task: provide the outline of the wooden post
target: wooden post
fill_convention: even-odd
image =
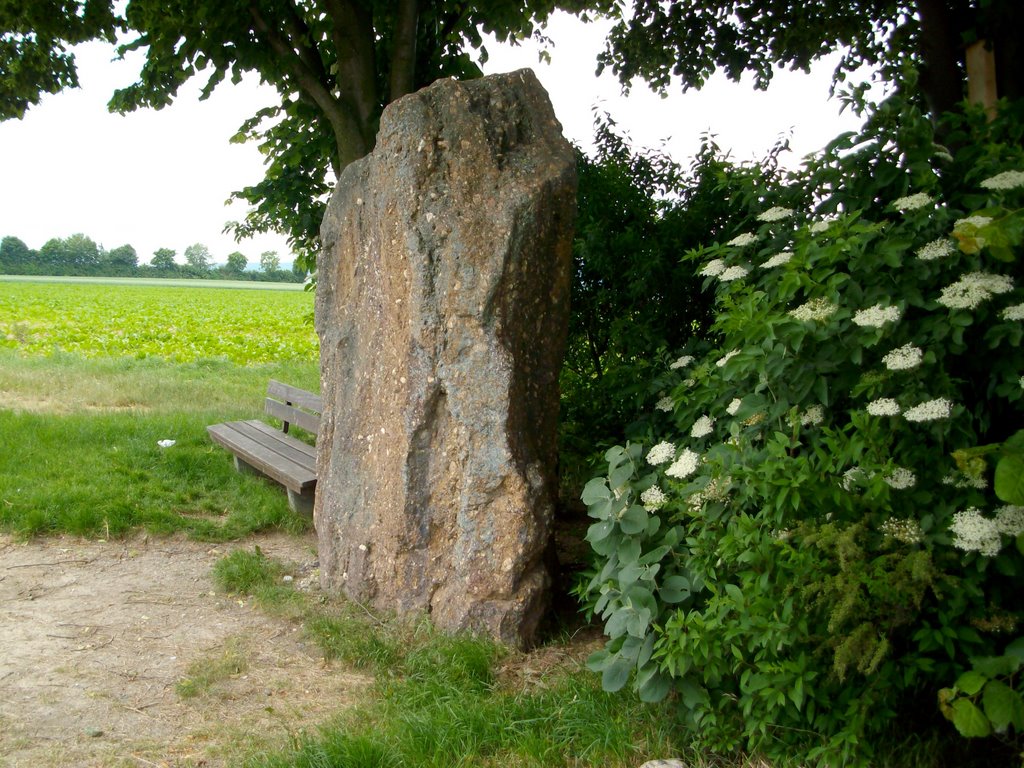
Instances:
[[[991,47],[986,47],[986,41],[981,40],[974,43],[966,48],[966,61],[968,85],[968,102],[980,104],[984,109],[990,122],[995,117],[997,97],[996,76],[994,53]]]

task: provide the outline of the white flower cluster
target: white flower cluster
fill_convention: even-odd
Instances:
[[[909,343],[893,350],[883,357],[883,362],[888,370],[896,371],[899,370],[909,370],[915,368],[922,362],[923,356],[923,352],[920,348]]]
[[[692,494],[687,500],[688,506],[695,510],[700,509],[707,501],[719,501],[727,499],[729,487],[731,482],[731,477],[726,477],[722,478],[712,478],[704,490]]]
[[[654,485],[642,492],[640,497],[645,509],[649,512],[655,511],[668,502],[668,498],[659,486]]]
[[[901,313],[899,307],[891,306],[886,307],[881,304],[876,304],[871,307],[857,312],[853,318],[853,322],[857,325],[863,327],[880,327],[889,322],[896,322],[900,317]]]
[[[934,240],[917,250],[917,259],[924,261],[931,261],[940,259],[950,255],[956,251],[955,246],[948,238],[942,237]]]
[[[692,437],[697,438],[704,437],[712,433],[715,419],[707,415],[703,415],[693,425],[690,433]]]
[[[852,491],[856,485],[870,477],[861,467],[855,466],[845,471],[840,482],[841,487],[848,492]]]
[[[1024,186],[1024,172],[1016,170],[1010,170],[998,174],[985,180],[980,183],[981,187],[992,190],[1004,190]]]
[[[981,303],[994,295],[1008,292],[1013,289],[1013,280],[1009,276],[980,272],[975,272],[963,276],[960,280],[945,288],[938,299],[938,303],[952,309],[973,309]]]
[[[801,415],[801,426],[815,426],[824,422],[825,415],[823,406],[819,404],[815,404],[808,407]]]
[[[724,260],[720,258],[716,258],[709,262],[698,274],[701,276],[716,276],[725,271],[726,267]]]
[[[943,398],[936,398],[919,404],[905,411],[903,415],[909,421],[918,422],[931,421],[950,417],[953,404],[949,399]]]
[[[797,308],[790,310],[788,314],[798,320],[805,321],[824,321],[838,310],[838,306],[830,302],[822,297],[820,297],[809,301]]]
[[[925,193],[918,193],[899,198],[893,202],[893,207],[906,211],[919,209],[925,207],[933,202],[933,198]]]
[[[992,222],[992,218],[988,216],[976,215],[957,220],[954,224],[954,231],[961,231],[984,227]]]
[[[814,223],[810,226],[809,230],[811,234],[819,234],[824,232],[828,230],[832,222],[827,220],[822,220]]]
[[[974,475],[959,472],[955,472],[948,475],[942,479],[942,484],[951,485],[958,488],[973,488],[983,490],[988,487],[988,481],[982,474]]]
[[[693,474],[698,468],[700,461],[700,455],[686,447],[670,467],[664,471],[666,475],[681,480],[686,478]]]
[[[794,254],[789,251],[782,251],[769,259],[759,266],[763,269],[768,269],[788,263],[792,259]]]
[[[889,518],[880,527],[881,532],[885,535],[904,543],[911,544],[915,544],[919,543],[923,540],[924,534],[917,520]]]
[[[997,529],[1002,533],[1014,537],[1024,533],[1024,506],[1012,505],[1007,505],[996,510],[995,522]]]
[[[659,399],[655,405],[655,409],[660,411],[669,412],[673,411],[674,407],[674,402],[672,398],[668,396],[666,396]]]
[[[726,409],[726,412],[730,415],[734,416],[738,411],[741,406],[742,402],[741,398],[734,398],[729,404]]]
[[[726,243],[728,246],[744,247],[753,244],[757,239],[756,235],[749,233],[742,233]]]
[[[997,555],[1002,545],[1000,532],[995,520],[991,520],[982,516],[980,509],[975,506],[955,513],[949,530],[953,535],[953,546],[967,552],[976,551],[987,557],[993,557]]]
[[[793,209],[775,206],[763,212],[757,217],[759,221],[766,222],[773,222],[782,220],[791,217],[795,212]]]
[[[670,369],[675,370],[686,366],[693,362],[694,357],[690,355],[685,355],[680,357],[670,365]]]
[[[891,416],[898,415],[901,411],[900,407],[896,400],[891,398],[880,398],[868,403],[866,410],[870,415],[879,416]]]
[[[1024,320],[1024,303],[1013,305],[1014,306],[1007,307],[1001,311],[1000,315],[1004,320],[1015,321]]]
[[[748,269],[742,266],[733,266],[727,268],[718,275],[720,282],[729,282],[744,277],[749,273]]]
[[[721,368],[725,366],[728,361],[740,353],[740,350],[732,350],[724,355],[716,362],[716,366]]]
[[[916,476],[911,470],[901,467],[895,467],[891,473],[883,477],[884,482],[894,489],[900,490],[910,488],[916,485]]]
[[[673,460],[675,453],[675,445],[669,442],[661,442],[652,447],[647,456],[647,462],[652,465],[658,465]]]

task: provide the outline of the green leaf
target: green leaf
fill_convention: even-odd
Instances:
[[[589,526],[585,539],[592,543],[599,542],[607,538],[614,528],[614,522],[611,520],[604,520]]]
[[[618,556],[620,563],[624,566],[630,563],[639,562],[641,551],[641,544],[639,540],[635,538],[628,538],[623,541],[618,549]]]
[[[601,649],[591,654],[586,661],[586,666],[588,670],[595,672],[599,672],[604,670],[606,666],[610,663],[611,657],[609,653],[606,649]]]
[[[629,622],[633,615],[633,611],[628,608],[619,607],[611,616],[607,621],[605,627],[605,634],[612,639],[618,638],[627,633]]]
[[[662,701],[668,693],[671,687],[671,679],[655,668],[653,673],[639,685],[638,689],[639,697],[644,703],[656,703]]]
[[[1013,674],[1020,667],[1020,661],[1010,656],[999,656],[995,657],[987,657],[977,658],[973,660],[974,671],[981,674],[988,679],[992,679]],[[981,686],[977,686],[974,690],[968,693],[968,695],[974,695],[979,690]]]
[[[988,681],[988,677],[973,670],[969,670],[961,675],[956,682],[956,687],[963,693],[968,696],[973,696],[979,692]]]
[[[611,489],[619,489],[629,481],[634,475],[633,468],[628,462],[613,469],[609,475],[608,484]]]
[[[1018,729],[1024,726],[1024,702],[1021,698],[1020,694],[1001,681],[991,681],[985,686],[982,698],[984,713],[996,731],[1003,731],[1012,723]]]
[[[678,574],[667,577],[661,585],[658,590],[661,600],[666,603],[679,603],[691,596],[690,581],[684,576]]]
[[[632,669],[632,664],[617,655],[612,662],[602,671],[602,688],[608,692],[615,692],[621,690],[628,680]]]
[[[739,587],[734,584],[730,583],[725,585],[725,592],[731,597],[733,601],[739,604],[743,604],[743,594]]]
[[[605,479],[600,477],[591,479],[584,488],[581,496],[583,503],[589,507],[602,501],[608,500],[611,496]]]
[[[995,471],[994,488],[997,497],[1007,503],[1017,505],[1024,505],[1024,455],[1016,452],[1012,453],[1006,453],[998,460]]]
[[[991,725],[981,710],[970,700],[961,698],[953,702],[952,707],[954,725],[962,736],[969,738],[982,738],[991,735]]]
[[[619,572],[618,577],[620,588],[624,589],[637,581],[645,570],[639,563],[630,563],[622,568]]]
[[[650,565],[658,562],[670,551],[670,547],[666,546],[660,546],[645,554],[640,558],[639,563],[643,565]]]
[[[1005,655],[1015,658],[1019,663],[1024,662],[1024,636],[1016,639],[1008,645],[1005,651]]]
[[[644,507],[637,505],[633,505],[628,508],[619,520],[619,524],[622,531],[628,535],[635,535],[644,532],[647,526],[648,514]]]
[[[653,633],[649,633],[644,640],[637,657],[637,663],[638,667],[644,667],[652,657],[657,636]]]
[[[683,703],[688,709],[694,709],[700,707],[708,702],[709,698],[707,690],[702,686],[696,684],[691,680],[684,678],[679,684],[679,688]]]

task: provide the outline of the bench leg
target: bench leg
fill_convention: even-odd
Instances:
[[[234,457],[234,464],[236,471],[245,474],[263,476],[263,473],[236,455]]]
[[[290,489],[286,489],[290,508],[295,512],[312,518],[314,506],[314,492],[310,491],[300,494]]]

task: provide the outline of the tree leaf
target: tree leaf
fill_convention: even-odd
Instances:
[[[991,725],[981,710],[970,700],[961,698],[952,703],[953,723],[961,735],[968,738],[982,738],[991,734]]]
[[[1005,453],[998,461],[996,465],[994,483],[994,489],[998,498],[1007,503],[1017,505],[1024,505],[1024,455],[1016,453]]]
[[[1001,681],[991,681],[985,686],[982,698],[982,704],[984,713],[996,731],[1004,731],[1012,722],[1018,730],[1024,723],[1024,702],[1021,698],[1020,694]]]
[[[956,687],[963,693],[968,696],[974,696],[981,690],[988,680],[986,676],[974,670],[970,670],[960,675],[956,682]]]

